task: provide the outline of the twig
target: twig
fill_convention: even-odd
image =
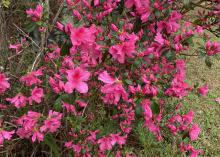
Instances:
[[[82,118],[83,116],[88,105],[88,103],[84,108],[82,114]]]
[[[211,8],[209,8],[200,4],[195,3],[191,2],[191,4],[197,7],[198,7],[209,10],[214,10]]]
[[[31,40],[34,45],[40,49],[40,47],[31,37],[20,28],[14,23],[13,24],[23,35]]]
[[[55,24],[56,23],[59,16],[64,6],[65,2],[66,1],[63,1],[58,10],[53,20],[52,25],[50,31],[50,33],[53,29]]]
[[[190,56],[197,56],[199,55],[189,54],[180,53],[179,55]]]
[[[32,71],[33,71],[38,60],[43,53],[44,47],[47,40],[46,41],[46,36],[48,29],[47,27],[46,29],[41,35],[41,42],[40,51],[37,55],[32,65],[31,70]],[[49,22],[49,11],[50,7],[49,4],[49,0],[45,0],[46,7],[45,11],[46,9],[47,14],[48,18],[47,16],[47,22],[46,20],[47,26],[49,24],[48,20]]]
[[[31,71],[33,71],[36,63],[38,59],[41,55],[43,51],[40,51],[36,57],[32,65]]]
[[[47,32],[46,39],[48,38],[54,27],[61,12],[64,6],[65,2],[64,0],[63,1],[58,10],[52,22],[52,24],[50,30]]]

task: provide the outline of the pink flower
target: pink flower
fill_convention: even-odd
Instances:
[[[194,124],[190,130],[189,129],[189,134],[191,141],[193,141],[197,139],[200,132],[200,129],[197,124]]]
[[[62,102],[63,105],[61,106],[66,109],[67,113],[73,113],[76,117],[77,114],[75,106],[68,103]]]
[[[43,8],[40,4],[38,5],[37,6],[35,10],[32,9],[26,10],[26,14],[31,17],[33,21],[40,21],[42,17],[43,12]]]
[[[4,140],[7,139],[5,140],[9,140],[13,137],[11,136],[15,133],[14,129],[13,131],[7,131],[0,128],[0,145],[3,145]]]
[[[95,33],[93,29],[89,28],[81,27],[77,28],[73,28],[71,29],[71,33],[70,38],[73,46],[77,46],[83,44],[81,43],[89,44],[95,42],[95,37],[94,33]]]
[[[156,36],[155,37],[155,41],[162,45],[164,44],[165,40],[160,32],[157,32]]]
[[[192,111],[191,109],[188,113],[182,116],[182,119],[185,124],[192,124],[193,119],[194,115],[193,109]]]
[[[112,145],[115,145],[116,143],[120,145],[121,146],[125,144],[127,136],[121,136],[119,135],[120,133],[116,134],[112,134],[110,135],[111,137],[111,141]]]
[[[10,84],[8,82],[9,79],[5,77],[5,75],[1,73],[0,74],[0,94],[3,94],[9,87],[10,89]]]
[[[30,102],[31,106],[33,101],[37,103],[40,103],[42,100],[43,95],[44,97],[43,89],[41,88],[36,87],[32,90],[31,95],[29,98],[29,104]]]
[[[88,65],[93,67],[97,65],[97,63],[101,63],[102,59],[101,61],[102,57],[101,46],[96,44],[82,44],[81,47],[80,55],[81,55],[82,62],[85,63],[90,64]]]
[[[98,79],[107,84],[101,87],[101,92],[106,95],[103,97],[103,101],[106,103],[114,104],[116,105],[119,101],[121,97],[126,101],[128,100],[128,96],[122,85],[122,83],[118,80],[111,77],[107,72],[108,71],[103,71],[105,72],[100,73]]]
[[[100,139],[99,139],[97,143],[99,144],[99,149],[102,151],[111,150],[112,149],[112,145],[111,138],[109,137],[104,137]]]
[[[209,56],[214,55],[218,53],[220,53],[220,43],[216,42],[212,42],[208,41],[207,43],[206,41],[205,48],[206,52]]]
[[[60,22],[56,22],[56,28],[61,31],[64,31],[64,25],[61,23]]]
[[[220,103],[220,97],[218,98],[216,98],[215,101],[219,103]]]
[[[31,139],[32,139],[32,142],[35,142],[37,140],[39,142],[43,141],[44,137],[44,133],[43,135],[42,133],[38,131],[34,131],[34,132]]]
[[[123,63],[121,64],[125,63],[125,58],[126,56],[130,58],[133,58],[134,57],[133,54],[136,53],[135,46],[135,42],[131,42],[127,41],[129,42],[124,42],[121,44],[115,45],[111,47],[110,46],[109,52],[113,57],[116,60],[120,63]]]
[[[209,86],[207,84],[203,86],[199,88],[198,87],[198,92],[203,96],[204,96],[208,93],[209,89]]]
[[[76,144],[72,144],[72,149],[73,147],[74,152],[79,153],[81,152],[82,148],[79,144],[75,145]]]
[[[124,41],[120,44],[117,44],[110,47],[109,52],[112,55],[113,59],[117,60],[118,62],[123,64],[124,62],[125,64],[125,57],[127,56],[129,58],[133,58],[135,53],[136,53],[136,48],[135,44],[138,39],[139,41],[139,37],[133,33],[131,34],[123,34],[119,37],[121,41]]]
[[[131,8],[135,3],[135,0],[127,0],[125,1],[125,5],[127,8]]]
[[[79,10],[73,9],[73,16],[77,18],[79,21],[81,18],[81,14],[77,11]]]
[[[189,157],[198,157],[199,154],[203,154],[203,151],[201,149],[197,150],[196,150],[193,148],[191,148],[190,152],[191,150],[191,153]]]
[[[60,56],[61,49],[57,46],[54,50],[53,52],[47,54],[46,58],[50,59],[51,60],[58,59]]]
[[[31,86],[35,84],[40,84],[42,81],[41,80],[36,77],[38,77],[43,75],[42,68],[40,69],[36,70],[38,71],[33,71],[24,76],[21,77],[20,80],[22,82],[27,86]]]
[[[51,87],[52,87],[54,92],[56,93],[60,93],[64,88],[64,86],[65,86],[63,81],[61,79],[60,75],[55,74],[55,79],[51,77],[49,79],[49,83]]]
[[[84,82],[89,80],[90,74],[88,71],[86,71],[79,67],[76,68],[71,70],[67,70],[67,83],[65,85],[65,91],[68,93],[72,93],[75,88],[78,92],[83,93],[87,93],[88,91],[88,85]]]
[[[37,112],[32,111],[28,111],[28,113],[20,117],[16,122],[19,127],[16,133],[19,137],[23,139],[24,138],[31,138],[34,143],[37,139],[40,143],[40,141],[43,141],[44,135],[39,130],[39,126],[38,121],[41,116],[41,114]]]
[[[56,132],[57,130],[61,125],[61,123],[62,113],[57,112],[50,110],[49,113],[48,118],[44,121],[44,125],[40,128],[41,132],[46,132],[47,130],[52,133]]]
[[[22,47],[22,45],[20,44],[10,44],[9,47],[9,49],[14,49],[16,52],[18,54]]]
[[[153,115],[152,111],[150,107],[150,100],[148,99],[144,100],[142,103],[142,107],[144,110],[145,120],[151,119]]]
[[[94,6],[95,6],[99,5],[100,1],[101,0],[94,0]]]
[[[103,71],[105,72],[100,73],[98,77],[98,81],[99,80],[107,84],[112,84],[116,82],[116,80],[109,75],[107,71]]]
[[[74,4],[75,3],[71,1],[73,0],[66,0],[66,2],[69,6],[73,6]]]
[[[17,94],[14,98],[7,98],[6,100],[13,104],[16,108],[20,108],[26,106],[26,103],[27,99],[24,95],[23,97],[23,94],[19,94],[21,93]]]
[[[187,83],[185,83],[185,64],[184,60],[180,59],[176,61],[176,69],[177,73],[175,74],[171,84],[171,87],[166,90],[165,93],[166,95],[173,96],[177,97],[181,99],[188,94],[188,92],[190,89]]]
[[[86,105],[88,104],[80,100],[76,100],[76,102],[79,106],[84,108],[84,107],[88,106]]]

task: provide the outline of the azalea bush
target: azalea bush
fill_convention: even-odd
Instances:
[[[146,0],[75,0],[57,1],[59,7],[54,15],[50,14],[51,1],[46,0],[42,2],[36,2],[35,7],[26,9],[25,13],[30,21],[26,23],[26,29],[15,25],[19,33],[16,39],[8,47],[14,54],[8,58],[9,62],[15,61],[15,67],[17,58],[28,59],[24,66],[25,68],[19,72],[7,71],[7,63],[0,74],[1,119],[0,132],[0,141],[2,152],[26,156],[49,156],[52,151],[53,156],[113,156],[117,157],[124,156],[138,156],[137,152],[127,151],[127,147],[139,147],[130,144],[134,141],[145,143],[145,134],[151,134],[156,141],[170,143],[174,156],[187,155],[194,157],[203,154],[203,150],[193,146],[193,142],[199,137],[200,129],[199,124],[193,121],[194,114],[193,110],[183,113],[181,100],[191,92],[197,93],[201,96],[205,96],[209,88],[207,84],[201,85],[189,86],[185,80],[186,71],[185,66],[185,58],[193,56],[198,56],[204,58],[204,63],[211,67],[213,59],[219,59],[220,43],[210,40],[209,32],[219,37],[220,16],[220,1],[216,0],[204,1]],[[193,40],[194,36],[202,39],[197,50],[192,52]],[[140,135],[134,133],[137,128],[143,130]],[[36,149],[29,151],[28,145],[33,145]],[[38,38],[34,37],[33,32],[37,33]],[[28,148],[21,151],[17,148]]]

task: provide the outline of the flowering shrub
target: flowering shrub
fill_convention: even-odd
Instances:
[[[5,72],[0,74],[0,93],[2,101],[1,108],[0,144],[5,147],[16,138],[28,140],[39,145],[45,141],[56,139],[55,145],[66,150],[62,152],[53,149],[54,156],[66,156],[70,154],[76,156],[105,156],[112,155],[117,157],[124,156],[135,156],[124,151],[124,147],[129,140],[133,130],[136,126],[138,121],[161,142],[172,137],[171,143],[179,148],[177,154],[182,153],[188,154],[192,157],[202,154],[202,150],[194,148],[191,143],[199,138],[200,126],[193,121],[194,114],[192,110],[185,114],[181,112],[181,100],[190,92],[194,92],[193,88],[185,82],[185,58],[189,53],[194,35],[202,38],[205,44],[201,45],[195,53],[205,58],[207,65],[211,65],[211,56],[216,57],[220,51],[220,44],[216,42],[211,42],[205,30],[217,32],[220,25],[219,17],[220,7],[220,1],[216,0],[209,1],[209,11],[202,14],[199,10],[196,14],[201,15],[194,21],[189,21],[185,14],[190,10],[189,5],[202,5],[202,1],[198,3],[190,2],[186,4],[175,0],[98,0],[90,1],[86,0],[78,1],[67,0],[61,4],[56,17],[54,16],[52,25],[49,25],[48,0],[41,4],[36,4],[36,9],[27,9],[26,13],[41,36],[40,46],[31,36],[24,35],[21,43],[11,44],[9,48],[19,56],[23,50],[30,48],[38,49],[38,53],[27,71],[16,80],[16,86]],[[208,91],[208,84],[195,90],[204,97]],[[169,104],[168,99],[174,99],[176,104]],[[217,18],[214,22],[210,23],[211,18]],[[9,95],[11,89],[15,95]]]

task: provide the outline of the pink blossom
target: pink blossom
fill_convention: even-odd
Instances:
[[[111,138],[109,137],[101,137],[103,138],[99,139],[97,143],[99,144],[99,149],[102,151],[111,150],[112,149],[112,145]]]
[[[199,88],[198,87],[198,92],[203,96],[204,96],[208,93],[209,89],[209,86],[207,84],[203,86]]]
[[[83,100],[76,100],[76,102],[79,106],[84,108],[85,107],[87,106],[87,103],[82,101]]]
[[[63,89],[64,91],[64,86],[65,86],[63,81],[61,81],[61,79],[60,75],[56,75],[55,73],[55,79],[51,77],[49,79],[49,83],[51,87],[52,87],[54,92],[56,93],[60,93]]]
[[[115,45],[111,47],[110,46],[109,52],[113,57],[116,60],[120,63],[125,63],[125,58],[126,56],[130,58],[133,58],[135,53],[136,53],[135,46],[135,42],[127,41],[129,42],[124,42],[121,44]]]
[[[81,56],[82,62],[87,64],[92,67],[94,67],[99,63],[101,63],[102,59],[101,61],[102,57],[101,46],[97,44],[93,43],[95,44],[82,44],[81,46],[81,50],[80,54]]]
[[[61,106],[66,109],[67,113],[73,113],[76,117],[77,114],[75,106],[68,103],[62,102],[63,105]]]
[[[191,153],[189,157],[198,157],[199,154],[203,154],[203,151],[199,149],[200,150],[195,150],[193,147],[191,150]]]
[[[123,100],[128,101],[128,95],[123,87],[121,83],[116,83],[114,84],[107,84],[101,87],[101,92],[106,95],[102,98],[105,103],[107,103],[117,105],[117,104],[122,96]]]
[[[81,18],[81,14],[75,9],[73,9],[73,14],[79,21]]]
[[[18,54],[22,47],[22,45],[20,44],[10,44],[9,47],[9,49],[14,49],[16,52]]]
[[[9,87],[10,89],[10,84],[8,82],[9,79],[7,78],[6,77],[3,73],[0,73],[0,94],[3,94]]]
[[[150,7],[150,1],[148,0],[126,0],[125,2],[125,6],[128,8],[132,8],[130,7],[135,6],[137,11],[137,12],[141,17],[142,22],[147,22],[148,20],[148,18],[151,12]]]
[[[71,1],[73,0],[66,0],[66,2],[69,6],[73,6],[74,4],[75,3]]]
[[[64,31],[64,25],[61,23],[60,22],[56,22],[56,28],[61,31]]]
[[[65,85],[65,91],[68,93],[72,93],[75,88],[78,92],[83,93],[87,93],[88,91],[88,87],[87,83],[84,83],[89,80],[90,74],[89,72],[79,67],[76,68],[71,70],[67,70],[67,83]]]
[[[219,103],[220,103],[220,97],[218,98],[216,98],[215,101]]]
[[[98,81],[99,80],[107,84],[112,84],[116,82],[116,80],[109,75],[107,71],[103,71],[105,72],[100,73],[98,77]]]
[[[40,132],[36,130],[35,132],[34,130],[34,132],[31,139],[32,139],[32,142],[35,142],[37,140],[39,142],[43,141],[44,137],[44,136],[45,135]]]
[[[39,131],[38,121],[41,116],[41,114],[37,112],[32,111],[28,111],[28,113],[20,117],[16,122],[19,127],[16,133],[20,138],[31,138],[34,143],[37,139],[39,142],[43,140],[44,135]]]
[[[157,32],[156,36],[155,37],[155,41],[162,45],[164,44],[165,40],[160,32]]]
[[[205,48],[206,52],[209,56],[214,55],[218,53],[220,53],[220,43],[216,42],[212,42],[208,41],[205,43]]]
[[[35,84],[40,84],[42,82],[38,77],[43,75],[42,69],[43,71],[42,67],[41,69],[39,69],[35,71],[33,71],[24,76],[21,77],[20,80],[22,82],[27,86],[31,86]]]
[[[185,97],[188,93],[188,92],[190,89],[187,83],[185,83],[185,64],[184,60],[180,59],[176,61],[176,69],[177,73],[175,74],[171,84],[171,87],[166,90],[165,93],[166,95],[173,96],[183,99],[181,98]]]
[[[116,134],[112,134],[110,135],[111,137],[111,141],[112,145],[115,145],[116,143],[120,145],[121,146],[125,144],[126,140],[127,137],[125,136],[121,136],[119,135],[120,133]]]
[[[70,38],[73,46],[78,46],[82,44],[82,43],[89,44],[95,42],[95,37],[94,33],[95,33],[93,29],[89,28],[81,27],[77,28],[73,28],[71,29],[71,33]]]
[[[26,10],[26,14],[31,17],[33,21],[40,21],[42,17],[43,12],[43,8],[40,4],[38,5],[37,5],[35,10],[32,9]]]
[[[36,87],[32,90],[31,95],[29,98],[29,102],[32,106],[33,102],[33,101],[37,103],[40,103],[41,102],[43,97],[44,97],[43,89],[41,88]]]
[[[76,144],[72,144],[72,149],[73,147],[74,152],[79,153],[81,152],[82,148],[79,144],[75,145]]]
[[[144,110],[145,120],[151,119],[153,115],[152,111],[150,107],[150,100],[147,99],[142,102],[142,107]]]
[[[46,57],[49,57],[47,58],[51,60],[58,59],[60,56],[61,49],[57,46],[54,50],[53,52],[47,54]]]
[[[0,128],[0,145],[3,145],[4,140],[7,139],[5,140],[9,140],[13,137],[11,136],[15,133],[14,129],[13,131],[7,131]]]
[[[191,141],[193,141],[197,139],[200,132],[200,129],[197,124],[194,124],[190,130],[189,129],[189,134]]]
[[[11,98],[7,98],[6,100],[13,104],[16,108],[20,108],[26,106],[27,97],[23,96],[23,94],[20,94],[20,93],[15,96],[16,97]]]
[[[57,130],[61,125],[61,123],[62,113],[61,113],[54,111],[50,110],[49,113],[48,118],[44,121],[44,125],[39,129],[43,132],[46,132],[47,130],[52,133],[56,132]]]
[[[188,124],[192,124],[193,119],[194,115],[193,109],[192,111],[191,109],[188,113],[182,116],[183,122]]]
[[[94,0],[94,6],[98,6],[100,2],[100,0]]]

